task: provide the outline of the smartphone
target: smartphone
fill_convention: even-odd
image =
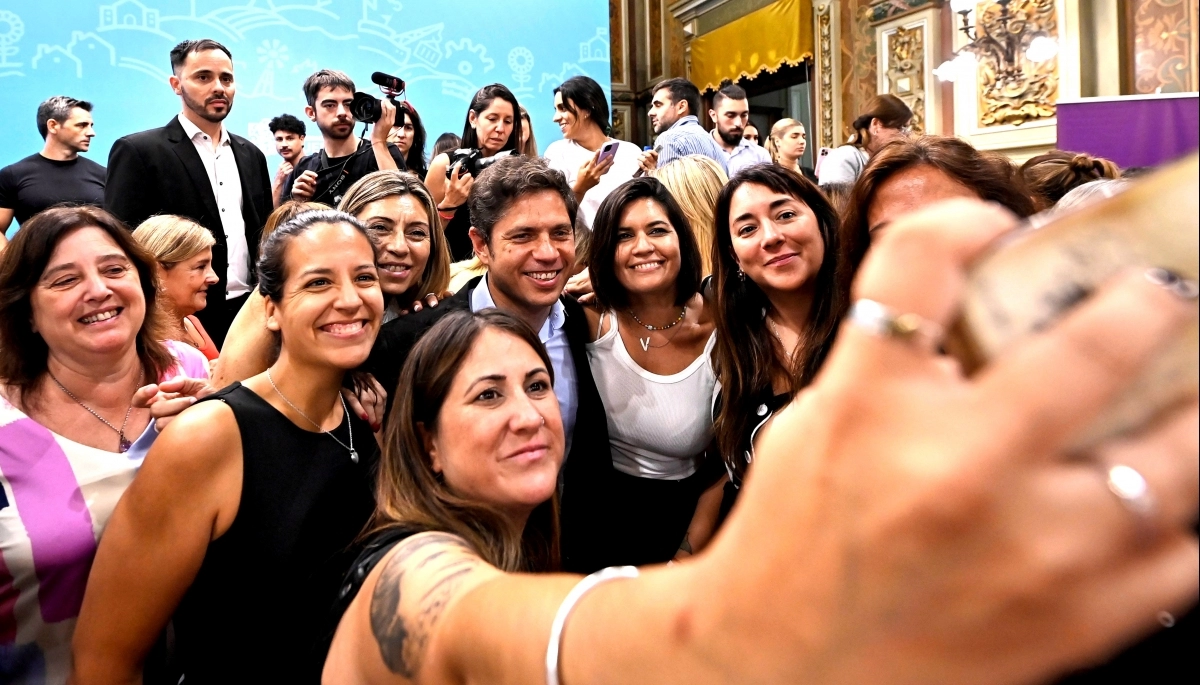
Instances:
[[[832,149],[828,147],[820,147],[816,159],[814,169],[814,173],[819,179],[821,167],[823,162]]]
[[[1004,353],[1023,338],[1046,328],[1119,272],[1129,269],[1166,268],[1191,281],[1181,285],[1193,288],[1200,274],[1200,211],[1197,188],[1200,183],[1200,157],[1194,154],[1134,182],[1112,197],[1074,209],[1034,217],[1027,228],[1003,239],[977,262],[969,274],[960,317],[950,331],[945,345],[970,374]],[[1200,332],[1195,320],[1162,350],[1130,387],[1080,436],[1073,447],[1080,449],[1141,426],[1169,406],[1195,395],[1200,384]]]
[[[596,163],[599,164],[611,159],[615,157],[617,151],[619,146],[619,141],[607,141],[601,148],[596,159]]]

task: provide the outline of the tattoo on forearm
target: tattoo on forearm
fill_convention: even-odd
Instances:
[[[443,533],[429,533],[401,542],[398,549],[386,563],[377,582],[371,599],[370,616],[372,631],[379,647],[382,660],[392,672],[412,680],[418,672],[434,627],[466,575],[486,564],[460,537]],[[402,606],[402,588],[406,574],[415,572],[427,575],[428,585],[418,600]],[[431,552],[430,546],[440,547]]]

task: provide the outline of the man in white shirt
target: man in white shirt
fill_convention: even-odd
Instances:
[[[749,120],[749,108],[747,94],[741,87],[731,84],[718,90],[713,99],[713,107],[708,113],[715,123],[715,127],[711,132],[712,137],[728,156],[728,173],[730,177],[746,167],[758,164],[768,164],[772,162],[770,155],[765,149],[742,137]]]
[[[236,91],[230,50],[216,41],[204,39],[184,41],[171,50],[171,88],[180,98],[183,110],[164,127],[122,137],[110,151],[104,206],[132,228],[155,214],[172,214],[190,218],[209,230],[215,238],[212,265],[221,280],[209,289],[208,306],[197,314],[215,344],[221,346],[230,322],[255,285],[254,268],[261,229],[272,208],[271,182],[264,154],[247,140],[229,132],[223,124],[231,109]]]

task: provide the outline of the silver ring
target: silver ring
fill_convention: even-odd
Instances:
[[[1117,498],[1124,507],[1138,518],[1140,523],[1144,525],[1149,524],[1156,507],[1154,498],[1145,479],[1140,472],[1128,465],[1118,464],[1107,468],[1107,487]]]
[[[875,336],[892,338],[904,341],[924,341],[935,347],[939,344],[944,334],[944,329],[938,324],[913,313],[899,313],[887,306],[874,300],[862,298],[855,301],[851,307],[848,316],[849,321]]]

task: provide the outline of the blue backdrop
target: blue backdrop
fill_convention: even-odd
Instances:
[[[587,74],[610,91],[608,3],[604,0],[119,0],[92,2],[81,0],[0,0],[0,167],[40,150],[43,143],[34,123],[37,105],[51,95],[67,95],[93,102],[97,134],[88,157],[104,165],[112,141],[128,133],[164,125],[182,106],[169,87],[169,50],[180,40],[207,37],[221,41],[233,52],[237,90],[227,127],[262,147],[272,171],[278,162],[267,125],[271,117],[287,111],[304,119],[302,81],[320,67],[347,71],[360,90],[379,93],[368,77],[374,70],[395,74],[408,82],[407,98],[419,109],[428,133],[427,152],[440,132],[461,132],[469,99],[480,86],[499,81],[510,87],[531,114],[540,148],[561,137],[552,120],[554,86],[572,75]],[[320,148],[320,133],[310,124],[306,150]]]

